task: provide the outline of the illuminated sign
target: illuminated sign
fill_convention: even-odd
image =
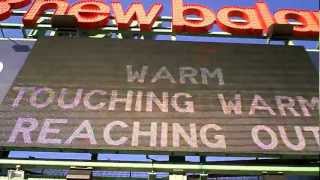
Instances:
[[[39,39],[0,107],[0,126],[6,128],[0,128],[0,143],[2,148],[33,148],[78,149],[101,151],[131,151],[178,153],[258,154],[315,155],[319,154],[319,115],[318,76],[302,47],[205,43],[125,40],[51,38],[53,39]]]
[[[245,35],[262,36],[267,30],[270,25],[275,23],[284,24],[288,24],[291,19],[299,23],[294,25],[293,36],[307,38],[317,38],[319,33],[319,11],[312,11],[293,9],[283,9],[279,10],[273,14],[269,11],[268,5],[264,2],[258,1],[253,7],[226,7],[222,8],[216,13],[208,7],[198,4],[188,4],[183,2],[183,0],[172,0],[172,26],[173,32],[181,32],[202,33],[207,32],[216,24],[224,31],[228,32],[235,35]],[[147,11],[144,7],[142,3],[137,2],[133,2],[126,11],[119,1],[113,1],[109,6],[101,1],[89,0],[79,1],[72,5],[64,0],[35,0],[23,18],[23,22],[26,27],[35,27],[38,19],[45,10],[54,10],[56,15],[75,15],[79,28],[90,29],[100,28],[107,25],[111,15],[116,19],[117,26],[120,30],[127,29],[135,19],[138,23],[141,31],[151,31],[154,23],[158,18],[162,10],[163,5],[159,3],[153,4]],[[10,17],[11,9],[21,8],[27,6],[31,0],[6,0],[0,2],[0,20]],[[186,16],[199,16],[199,20],[187,20]],[[231,20],[236,17],[246,20],[243,22],[235,22]]]

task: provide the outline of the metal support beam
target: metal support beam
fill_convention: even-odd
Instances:
[[[4,159],[9,157],[9,155],[10,151],[0,151],[0,159],[3,158]],[[6,175],[7,173],[7,168],[0,168],[0,175]]]
[[[168,172],[173,173],[177,171],[188,172],[200,173],[207,172],[205,173],[223,174],[246,175],[278,174],[291,175],[304,175],[319,176],[319,166],[289,166],[281,165],[283,166],[271,165],[261,165],[257,166],[251,165],[219,165],[197,164],[192,164],[182,163],[178,164],[166,163],[142,163],[134,162],[136,163],[120,162],[98,162],[76,161],[61,161],[39,160],[30,160],[8,159],[0,159],[0,167],[15,167],[16,165],[20,165],[24,168],[35,167],[39,167],[43,168],[47,166],[48,167],[60,168],[79,167],[91,167],[97,170],[112,170],[121,171],[123,170],[128,171],[161,172]]]
[[[98,159],[98,153],[91,153],[91,160],[93,161],[97,161]]]
[[[206,156],[200,156],[200,163],[206,163]]]

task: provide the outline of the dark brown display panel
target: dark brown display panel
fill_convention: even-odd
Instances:
[[[20,73],[0,107],[0,146],[6,148],[42,148],[109,151],[167,153],[246,154],[316,155],[319,151],[319,93],[318,75],[310,62],[306,53],[302,47],[232,44],[154,41],[124,40],[51,38],[38,40]]]

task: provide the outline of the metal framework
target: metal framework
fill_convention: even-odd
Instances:
[[[204,164],[200,163],[196,164],[178,163],[179,164],[170,162],[166,163],[150,163],[116,162],[88,161],[69,161],[45,160],[23,159],[8,159],[6,154],[2,158],[0,154],[0,169],[15,168],[18,164],[22,168],[58,168],[67,169],[71,167],[82,167],[80,168],[90,167],[96,170],[134,171],[155,172],[167,172],[171,174],[197,173],[204,174],[209,174],[248,175],[262,175],[267,174],[280,175],[302,175],[319,176],[319,159],[313,159],[315,164],[290,165],[290,162],[286,165],[272,164],[244,165],[232,164],[228,165],[214,164]],[[175,41],[178,35],[197,36],[223,38],[248,38],[264,40],[268,43],[268,38],[266,35],[262,36],[236,36],[226,32],[210,32],[206,34],[194,34],[186,33],[176,34],[172,32],[171,25],[166,25],[171,22],[172,18],[167,16],[162,16],[156,22],[151,33],[141,32],[135,21],[127,31],[119,30],[116,26],[114,18],[112,18],[109,24],[103,28],[95,30],[80,30],[78,29],[80,36],[88,36],[94,38],[111,38],[109,37],[123,38],[155,39],[155,35],[167,35],[171,40]],[[47,12],[39,19],[37,27],[33,29],[27,29],[21,23],[1,22],[0,27],[3,39],[11,38],[6,36],[3,29],[17,30],[20,31],[23,40],[29,40],[33,41],[40,37],[56,35],[57,30],[50,25],[50,18],[54,13]],[[13,11],[13,16],[22,17],[27,11]],[[316,47],[310,51],[314,51],[319,52],[319,40]],[[295,38],[294,40],[303,40],[316,41],[312,39],[303,39]],[[8,179],[8,177],[0,177],[0,180],[4,179]],[[232,20],[234,21],[243,22],[243,20]],[[189,18],[193,20],[198,18]],[[44,177],[37,179],[45,179]]]
[[[178,172],[201,173],[227,174],[238,175],[251,175],[274,174],[298,175],[302,175],[319,176],[319,166],[297,166],[255,165],[219,165],[197,164],[189,164],[183,163],[179,164],[167,163],[142,163],[134,162],[136,163],[118,162],[103,162],[81,161],[61,161],[39,160],[30,160],[8,159],[0,159],[0,167],[14,167],[18,164],[26,168],[35,167],[43,167],[45,166],[53,168],[86,167],[91,167],[98,170],[133,171],[160,172],[167,172],[174,173]]]

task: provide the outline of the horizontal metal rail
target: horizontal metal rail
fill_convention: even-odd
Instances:
[[[293,166],[261,165],[257,166],[253,165],[217,165],[195,164],[184,164],[162,163],[144,163],[136,162],[138,163],[116,162],[103,162],[81,161],[64,161],[42,160],[30,160],[8,159],[0,159],[0,167],[14,167],[19,164],[22,168],[39,167],[43,168],[47,167],[54,168],[87,167],[91,167],[95,170],[104,170],[127,171],[132,171],[155,172],[167,172],[174,173],[178,172],[199,173],[229,174],[238,175],[255,175],[272,174],[295,175],[302,175],[319,176],[319,166],[314,167],[310,166],[309,167],[303,166]]]

